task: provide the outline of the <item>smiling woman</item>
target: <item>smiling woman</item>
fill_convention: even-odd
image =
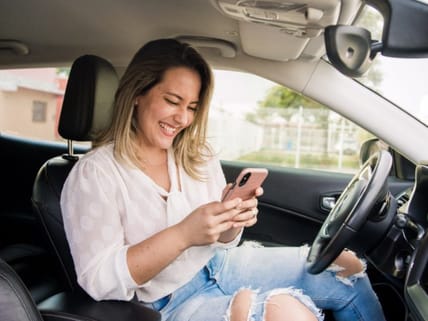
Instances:
[[[359,319],[348,315],[350,306],[378,309],[377,296],[388,321],[427,321],[427,242],[428,146],[426,67],[428,52],[428,6],[424,0],[233,0],[55,1],[17,0],[0,2],[0,165],[3,190],[0,194],[0,256],[19,273],[42,312],[59,311],[63,317],[109,321],[160,320],[163,316],[188,321],[244,317],[254,311],[254,319],[313,317],[324,312],[327,320]],[[369,72],[360,80],[341,73],[328,58],[326,34],[340,25],[351,31],[366,26],[375,42],[367,41],[362,47],[370,49]],[[385,170],[386,184],[371,208],[360,207],[358,222],[343,202],[349,181],[357,184],[351,200],[370,185],[368,175],[352,175],[361,167],[374,169],[380,152],[366,153],[382,141],[382,155],[392,155],[392,170]],[[174,65],[171,49],[162,57],[156,52],[148,69],[127,69],[137,50],[155,39],[189,44],[184,55],[196,53],[201,64]],[[268,168],[269,175],[251,200],[220,202],[224,187],[246,168]],[[308,249],[330,259],[336,254],[328,244],[335,231],[353,233],[360,225],[355,238],[341,238],[349,250],[335,260],[340,267],[322,264],[308,274]],[[18,315],[5,296],[0,296],[0,320],[10,321]],[[100,133],[113,108],[119,78],[121,82],[116,101],[122,111],[115,113],[111,131]],[[214,288],[221,298],[212,306],[204,294]],[[294,309],[269,309],[289,304],[298,310],[293,317],[286,314]],[[77,65],[70,74],[68,91],[63,70]],[[63,217],[74,256],[74,262],[64,233]],[[97,138],[94,145],[78,146],[80,141]],[[367,270],[352,252],[366,259]],[[325,298],[340,300],[340,304],[327,304]],[[63,211],[58,198],[63,190]],[[344,46],[349,58],[353,48]],[[212,76],[205,64],[215,69]]]
[[[220,162],[210,149],[205,137],[209,99],[212,85],[210,68],[197,51],[187,44],[171,39],[162,39],[149,42],[136,53],[120,82],[115,98],[112,126],[106,129],[96,147],[75,165],[68,176],[61,194],[61,205],[65,229],[73,258],[79,283],[87,293],[95,299],[136,300],[160,312],[165,320],[175,321],[240,320],[252,317],[268,321],[291,320],[312,321],[324,319],[321,309],[332,309],[338,320],[349,320],[358,316],[363,320],[384,320],[383,312],[365,273],[365,267],[355,254],[348,252],[336,253],[338,257],[332,267],[319,275],[309,275],[305,267],[306,247],[278,247],[274,250],[265,248],[237,247],[244,229],[257,223],[257,198],[263,194],[263,189],[258,187],[247,200],[236,197],[220,201],[227,189]],[[129,143],[130,150],[123,149],[123,143]],[[248,264],[262,257],[259,264]],[[148,157],[148,163],[141,162],[142,157]],[[347,282],[338,282],[336,278],[344,278]],[[261,271],[270,275],[266,279]],[[207,308],[200,307],[203,300]]]

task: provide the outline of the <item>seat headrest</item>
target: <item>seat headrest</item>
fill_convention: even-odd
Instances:
[[[118,76],[113,66],[105,59],[92,55],[84,55],[75,60],[71,68],[61,111],[58,130],[60,135],[64,138],[69,140],[84,141],[89,141],[93,139],[95,134],[110,124],[113,109],[114,97],[118,84]]]

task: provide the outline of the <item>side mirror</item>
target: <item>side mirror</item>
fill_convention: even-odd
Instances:
[[[360,165],[364,164],[370,157],[372,155],[380,150],[388,150],[389,146],[378,138],[371,138],[363,142],[360,149]]]
[[[354,26],[342,25],[334,25],[326,27],[324,34],[327,56],[334,67],[344,74],[351,77],[360,77],[367,71],[371,64],[373,59],[381,48],[381,44],[372,41],[370,32],[363,28]]]
[[[380,150],[386,150],[390,152],[393,158],[393,166],[392,170],[395,174],[394,175],[399,178],[404,180],[413,181],[415,178],[415,164],[381,140],[377,138],[372,138],[363,142],[360,148],[360,166],[368,160],[370,156]]]

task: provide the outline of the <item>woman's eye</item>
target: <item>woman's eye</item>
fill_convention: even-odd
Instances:
[[[175,106],[179,104],[179,102],[173,101],[169,99],[165,99],[166,102],[172,105],[176,105]]]
[[[187,108],[193,112],[196,112],[197,111],[197,107],[194,107],[190,106]]]

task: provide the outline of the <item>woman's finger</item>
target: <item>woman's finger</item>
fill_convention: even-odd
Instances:
[[[252,208],[244,212],[242,212],[233,217],[234,222],[244,222],[252,219],[257,216],[258,212],[258,209],[256,208]]]

